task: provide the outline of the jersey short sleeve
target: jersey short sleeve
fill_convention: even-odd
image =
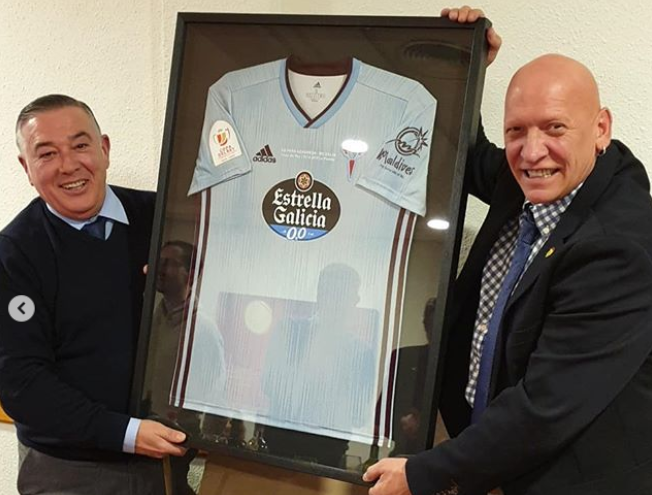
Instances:
[[[428,166],[430,157],[433,130],[437,103],[435,98],[419,83],[414,82],[414,88],[407,97],[405,109],[392,134],[388,135],[379,149],[369,156],[357,184],[378,194],[388,200],[421,216],[425,215]]]
[[[228,73],[209,88],[198,156],[188,195],[194,194],[222,182],[250,172],[252,166],[241,136],[234,122],[231,112],[231,90]]]

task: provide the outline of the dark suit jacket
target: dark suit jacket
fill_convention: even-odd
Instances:
[[[652,495],[652,227],[652,203],[649,193],[649,181],[642,165],[621,142],[613,141],[604,156],[599,157],[594,169],[509,299],[501,324],[490,389],[491,404],[477,425],[469,426],[471,411],[463,396],[468,374],[469,355],[483,266],[503,224],[520,211],[524,197],[507,166],[503,150],[493,147],[482,134],[466,175],[470,192],[492,205],[456,284],[452,325],[446,348],[441,410],[453,440],[411,458],[405,466],[412,495],[455,494],[482,494],[499,485],[507,495]]]

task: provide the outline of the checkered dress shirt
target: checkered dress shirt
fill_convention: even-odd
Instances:
[[[465,392],[465,396],[468,403],[473,406],[484,340],[500,288],[509,269],[516,245],[519,227],[518,221],[520,214],[507,222],[502,229],[498,238],[490,252],[482,274],[479,304],[474,327],[474,332],[470,357],[469,377]],[[566,210],[581,187],[582,183],[564,198],[552,203],[532,205],[526,201],[524,207],[530,206],[535,223],[541,235],[534,244],[523,271],[524,273],[556,227],[562,214]]]

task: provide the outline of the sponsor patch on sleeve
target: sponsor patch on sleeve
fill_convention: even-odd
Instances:
[[[242,155],[242,151],[236,135],[231,124],[222,120],[218,120],[211,127],[209,139],[209,148],[214,166],[218,166],[230,160]]]
[[[428,147],[428,131],[421,128],[411,127],[407,127],[400,131],[395,139],[387,141],[376,157],[376,160],[382,169],[402,179],[412,175],[415,171],[420,162],[422,150]],[[426,161],[428,156],[426,153],[425,157]]]

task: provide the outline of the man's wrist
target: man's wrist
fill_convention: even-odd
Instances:
[[[141,420],[136,418],[130,418],[129,422],[126,429],[123,444],[123,452],[128,453],[134,454],[136,446],[136,440],[138,432],[141,422]]]

